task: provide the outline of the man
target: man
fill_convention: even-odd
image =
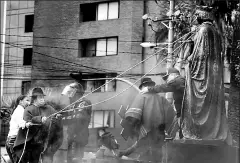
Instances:
[[[70,109],[62,113],[65,120],[63,122],[64,125],[67,126],[67,141],[68,145],[67,158],[67,163],[78,163],[82,162],[82,159],[84,155],[84,148],[88,143],[89,132],[88,127],[90,122],[92,111],[92,109],[91,102],[85,98],[82,98],[82,97],[84,93],[84,90],[82,85],[78,83],[73,83],[71,84],[66,86],[63,91],[62,94],[68,96],[70,100],[70,104],[76,102]],[[78,102],[75,101],[79,100]],[[82,99],[80,100],[81,97]]]
[[[183,99],[185,87],[185,78],[181,76],[179,71],[175,68],[170,68],[167,70],[167,74],[162,78],[166,81],[166,83],[159,85],[147,87],[141,90],[141,93],[145,93],[149,92],[154,93],[173,92],[174,105],[176,110],[176,114],[179,122],[180,119]]]
[[[172,107],[168,101],[163,97],[155,93],[146,93],[144,94],[138,94],[135,98],[129,109],[125,112],[125,120],[129,123],[123,128],[128,130],[128,132],[124,132],[122,136],[126,138],[131,137],[137,139],[136,143],[129,148],[123,151],[119,151],[119,157],[125,155],[125,156],[129,155],[135,151],[140,154],[139,160],[144,161],[160,161],[162,153],[161,149],[165,139],[165,132],[171,125],[173,121],[174,115],[174,111]],[[139,87],[142,90],[148,87],[156,85],[150,78],[143,78]]]
[[[55,113],[55,109],[50,106],[51,105],[46,105],[44,97],[45,95],[42,89],[38,87],[32,90],[31,99],[31,103],[24,111],[23,118],[27,123],[26,127],[30,127],[28,133],[26,129],[22,130],[20,129],[18,133],[17,138],[14,145],[14,149],[17,153],[19,160],[21,156],[23,153],[23,157],[21,158],[21,162],[26,163],[24,162],[38,163],[40,158],[41,153],[45,150],[45,145],[49,135],[49,126],[51,122],[51,120],[53,120],[59,116],[48,119],[47,117]],[[46,155],[46,153],[43,153],[42,160],[45,163],[52,163],[53,159],[53,154],[55,153],[58,148],[61,144],[61,138],[59,139],[55,139],[58,143],[57,142],[58,146],[54,150],[52,149],[54,152],[49,155]],[[24,146],[26,137],[27,136],[26,144],[26,148],[24,150]],[[30,124],[35,124],[31,127]],[[61,129],[60,132],[61,134]]]

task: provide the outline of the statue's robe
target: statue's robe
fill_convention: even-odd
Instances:
[[[221,40],[219,35],[214,25],[210,22],[204,22],[198,27],[195,35],[193,39],[194,43],[194,47],[192,53],[185,57],[189,61],[185,68],[186,82],[186,88],[184,96],[183,107],[184,111],[183,116],[183,125],[182,123],[183,133],[185,138],[197,139],[212,140],[227,140],[228,143],[231,143],[231,137],[227,123],[224,95],[223,69],[223,65],[224,67],[221,51]]]

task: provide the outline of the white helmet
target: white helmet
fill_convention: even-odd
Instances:
[[[78,83],[72,83],[68,85],[63,89],[63,90],[61,94],[64,95],[68,96],[69,97],[73,97],[76,93],[77,92],[85,93],[84,92],[84,90],[82,85]]]

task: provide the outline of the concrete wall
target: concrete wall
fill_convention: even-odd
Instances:
[[[4,69],[3,92],[3,96],[16,97],[21,94],[22,86],[22,81],[31,81],[31,66],[23,66],[23,48],[32,48],[32,40],[33,32],[27,33],[26,34],[24,30],[25,26],[25,15],[34,14],[34,1],[21,1],[9,0],[7,2],[6,33],[6,37],[5,42],[6,40],[4,59]],[[8,124],[2,124],[0,141],[5,144],[5,139],[7,135],[8,131]],[[3,1],[0,2],[3,3]]]
[[[52,1],[50,2],[40,2],[36,3],[35,32],[35,36],[38,37],[65,38],[66,39],[46,39],[36,38],[34,41],[35,48],[33,52],[46,54],[80,64],[101,69],[105,69],[123,71],[128,67],[141,61],[141,48],[139,45],[142,40],[142,18],[138,16],[142,14],[142,2],[122,1],[120,4],[120,14],[119,19],[108,20],[104,21],[95,21],[79,23],[79,6],[81,1],[58,2]],[[100,57],[78,58],[78,39],[96,38],[103,37],[108,37],[110,36],[118,36],[119,41],[118,48],[118,55],[114,56]],[[42,68],[46,66],[51,67],[59,67],[60,63],[65,63],[55,59],[53,64],[49,62],[50,58],[46,57],[44,58],[39,54],[34,54],[34,64]],[[76,70],[90,71],[86,69],[75,65],[70,68]],[[70,70],[69,63],[64,65],[62,64],[61,67],[66,70]],[[140,66],[129,72],[129,73],[140,72]],[[47,76],[49,75],[39,73],[41,74],[36,73],[32,74],[36,76],[40,75]],[[51,47],[42,48],[38,46],[51,46]],[[61,47],[70,48],[68,50]],[[50,48],[52,47],[59,47],[61,48]],[[41,58],[41,62],[37,61]],[[54,74],[57,75],[56,71]],[[60,72],[58,73],[64,75]]]
[[[25,15],[34,14],[34,1],[7,1],[6,35],[6,44],[5,54],[4,85],[4,95],[12,96],[21,94],[22,81],[29,81],[31,76],[31,66],[23,66],[23,48],[32,48],[32,40],[33,32],[27,33],[26,34],[24,30],[25,26]]]

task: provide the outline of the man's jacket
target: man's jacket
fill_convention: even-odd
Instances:
[[[63,123],[66,127],[67,125],[67,140],[70,141],[74,141],[83,146],[87,145],[88,143],[89,131],[88,127],[91,119],[92,109],[91,102],[88,100],[84,98],[83,99],[83,100],[78,102],[74,104],[72,108],[68,110],[63,113],[63,119],[64,117]]]
[[[159,85],[153,86],[154,87],[149,87],[148,90],[150,92],[158,93],[169,92],[173,92],[173,94],[174,104],[177,111],[177,117],[180,117],[181,113],[182,103],[184,94],[185,86],[185,78],[181,76],[179,76],[177,77],[171,81],[170,82]]]
[[[147,93],[145,94],[138,94],[135,98],[129,109],[125,112],[125,123],[129,122],[128,125],[124,124],[120,124],[124,127],[122,135],[125,139],[129,137],[133,138],[137,138],[138,141],[130,148],[123,152],[123,155],[128,155],[136,150],[140,155],[140,160],[147,160],[154,161],[158,160],[162,152],[161,148],[164,142],[165,135],[164,131],[168,131],[172,124],[175,114],[171,104],[167,100],[167,99],[155,93]]]
[[[41,107],[37,107],[33,105],[29,105],[24,111],[23,119],[28,122],[31,122],[35,124],[40,124],[38,125],[29,127],[29,132],[27,138],[27,142],[31,141],[31,143],[43,144],[49,135],[50,133],[50,137],[53,136],[56,138],[50,142],[54,145],[56,149],[52,149],[54,153],[54,151],[61,145],[62,141],[63,132],[62,129],[61,122],[56,122],[50,126],[56,130],[51,132],[49,127],[51,122],[51,118],[47,119],[46,123],[42,124],[42,117],[45,116],[47,117],[52,114],[56,112],[54,108],[49,105],[45,105]],[[26,127],[25,129],[20,129],[18,133],[17,138],[15,142],[14,147],[15,148],[24,144],[25,142],[26,135],[27,131]]]
[[[172,107],[168,101],[163,97],[157,94],[153,93],[147,93],[145,94],[138,94],[135,98],[129,109],[126,111],[125,116],[126,121],[131,121],[130,124],[137,133],[136,135],[132,135],[131,136],[132,132],[128,132],[125,134],[131,134],[129,135],[124,135],[122,136],[130,137],[134,137],[138,136],[138,140],[144,137],[152,130],[160,130],[164,133],[163,131],[169,127],[172,124],[174,116],[174,111]]]

